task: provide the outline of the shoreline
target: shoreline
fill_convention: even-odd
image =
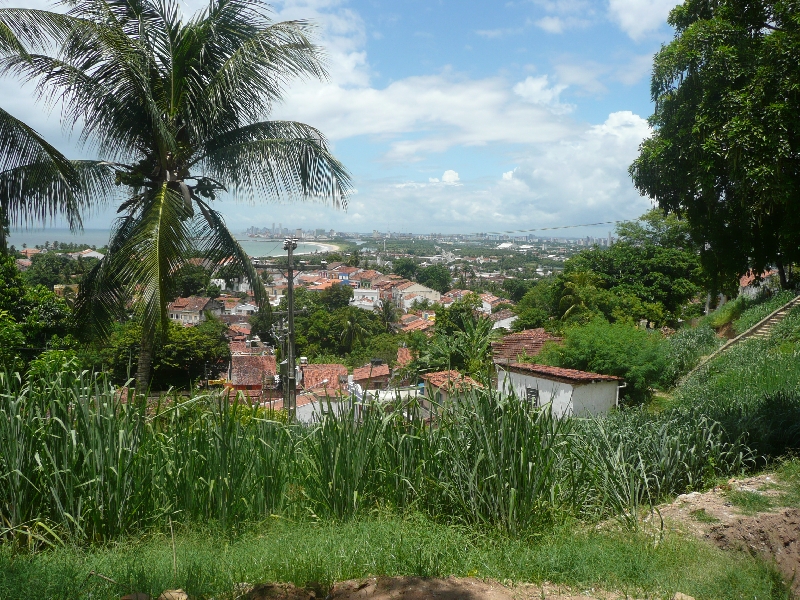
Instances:
[[[315,245],[319,247],[318,252],[335,252],[340,250],[340,247],[334,244],[323,243],[313,242],[303,242],[311,245]],[[301,254],[311,254],[310,252],[298,253]]]

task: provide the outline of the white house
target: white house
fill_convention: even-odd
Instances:
[[[90,258],[101,260],[104,258],[104,254],[91,249],[86,249],[81,251],[72,253],[68,253],[67,256],[71,258],[76,260],[79,258],[85,259]]]
[[[244,316],[249,316],[254,314],[259,311],[257,306],[248,302],[237,304],[234,309],[234,314]]]
[[[378,306],[380,302],[380,290],[367,288],[358,288],[354,290],[354,294],[350,304],[367,310],[372,310]]]
[[[605,414],[618,404],[619,392],[622,382],[618,377],[543,365],[522,363],[497,364],[497,386],[500,391],[508,393],[512,392],[519,397],[527,399],[536,406],[543,406],[549,403],[555,416],[592,416]]]
[[[441,299],[441,294],[437,291],[415,282],[405,282],[395,286],[392,290],[392,295],[394,303],[399,307],[402,307],[403,298],[417,296],[427,299],[433,303],[439,303]]]
[[[168,305],[168,310],[170,319],[186,326],[191,325],[195,325],[206,320],[206,313],[218,316],[222,315],[223,307],[222,303],[207,297],[191,296],[187,298],[178,298],[173,302]]]

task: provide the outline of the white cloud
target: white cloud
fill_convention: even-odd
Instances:
[[[496,39],[513,35],[521,34],[525,29],[518,27],[516,28],[503,28],[487,30],[477,30],[475,34],[490,39]]]
[[[537,26],[547,32],[555,34],[563,33],[566,23],[560,17],[552,16],[546,16],[536,21]]]
[[[553,115],[552,107],[526,102],[513,91],[506,80],[500,77],[477,80],[465,79],[449,73],[438,75],[408,77],[379,90],[372,87],[344,86],[331,82],[326,84],[310,83],[293,86],[287,93],[285,104],[276,111],[276,116],[304,121],[318,127],[334,140],[366,135],[391,140],[390,149],[385,158],[392,161],[415,161],[428,154],[442,152],[454,146],[473,146],[491,143],[529,143],[555,141],[573,129],[574,124]],[[397,139],[414,132],[413,139]]]
[[[453,170],[448,170],[444,172],[442,178],[442,182],[448,184],[454,184],[458,183],[460,179],[458,173]]]
[[[504,172],[502,175],[502,179],[506,181],[509,181],[513,179],[514,171],[515,170],[510,170],[512,171]]]
[[[438,183],[441,181],[437,178],[429,178],[429,183]]]
[[[545,16],[532,21],[536,26],[549,33],[560,34],[570,29],[584,28],[590,24],[595,12],[592,3],[585,0],[533,0],[545,12]]]
[[[570,112],[574,109],[574,105],[562,104],[559,99],[560,93],[565,90],[568,86],[563,84],[549,86],[548,76],[544,75],[539,77],[529,76],[524,80],[516,84],[513,89],[515,93],[526,101],[535,104],[549,106],[555,113],[565,113]]]
[[[627,35],[636,41],[640,41],[650,33],[656,31],[664,25],[670,10],[680,3],[675,0],[609,0],[609,12],[611,17]]]

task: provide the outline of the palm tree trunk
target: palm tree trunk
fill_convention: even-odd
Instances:
[[[152,364],[154,340],[152,335],[143,330],[140,347],[140,351],[137,368],[136,379],[136,388],[138,393],[147,394],[150,381]]]

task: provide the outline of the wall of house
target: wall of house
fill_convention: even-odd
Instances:
[[[606,382],[596,382],[583,385],[577,386],[573,394],[573,413],[580,416],[593,416],[607,414],[616,404],[618,383],[614,381],[608,381]]]
[[[543,406],[548,403],[552,404],[553,415],[560,417],[573,414],[573,395],[574,389],[572,385],[536,377],[531,375],[524,375],[504,370],[498,365],[498,390],[515,393],[519,398],[527,398],[527,388],[539,389],[539,405]]]
[[[553,414],[559,417],[567,415],[582,416],[593,416],[606,414],[616,405],[617,391],[617,382],[613,381],[574,385],[550,380],[532,375],[527,375],[506,371],[498,364],[498,389],[502,391],[512,391],[521,398],[527,397],[527,388],[539,389],[539,402],[540,406],[550,402],[552,406]]]

